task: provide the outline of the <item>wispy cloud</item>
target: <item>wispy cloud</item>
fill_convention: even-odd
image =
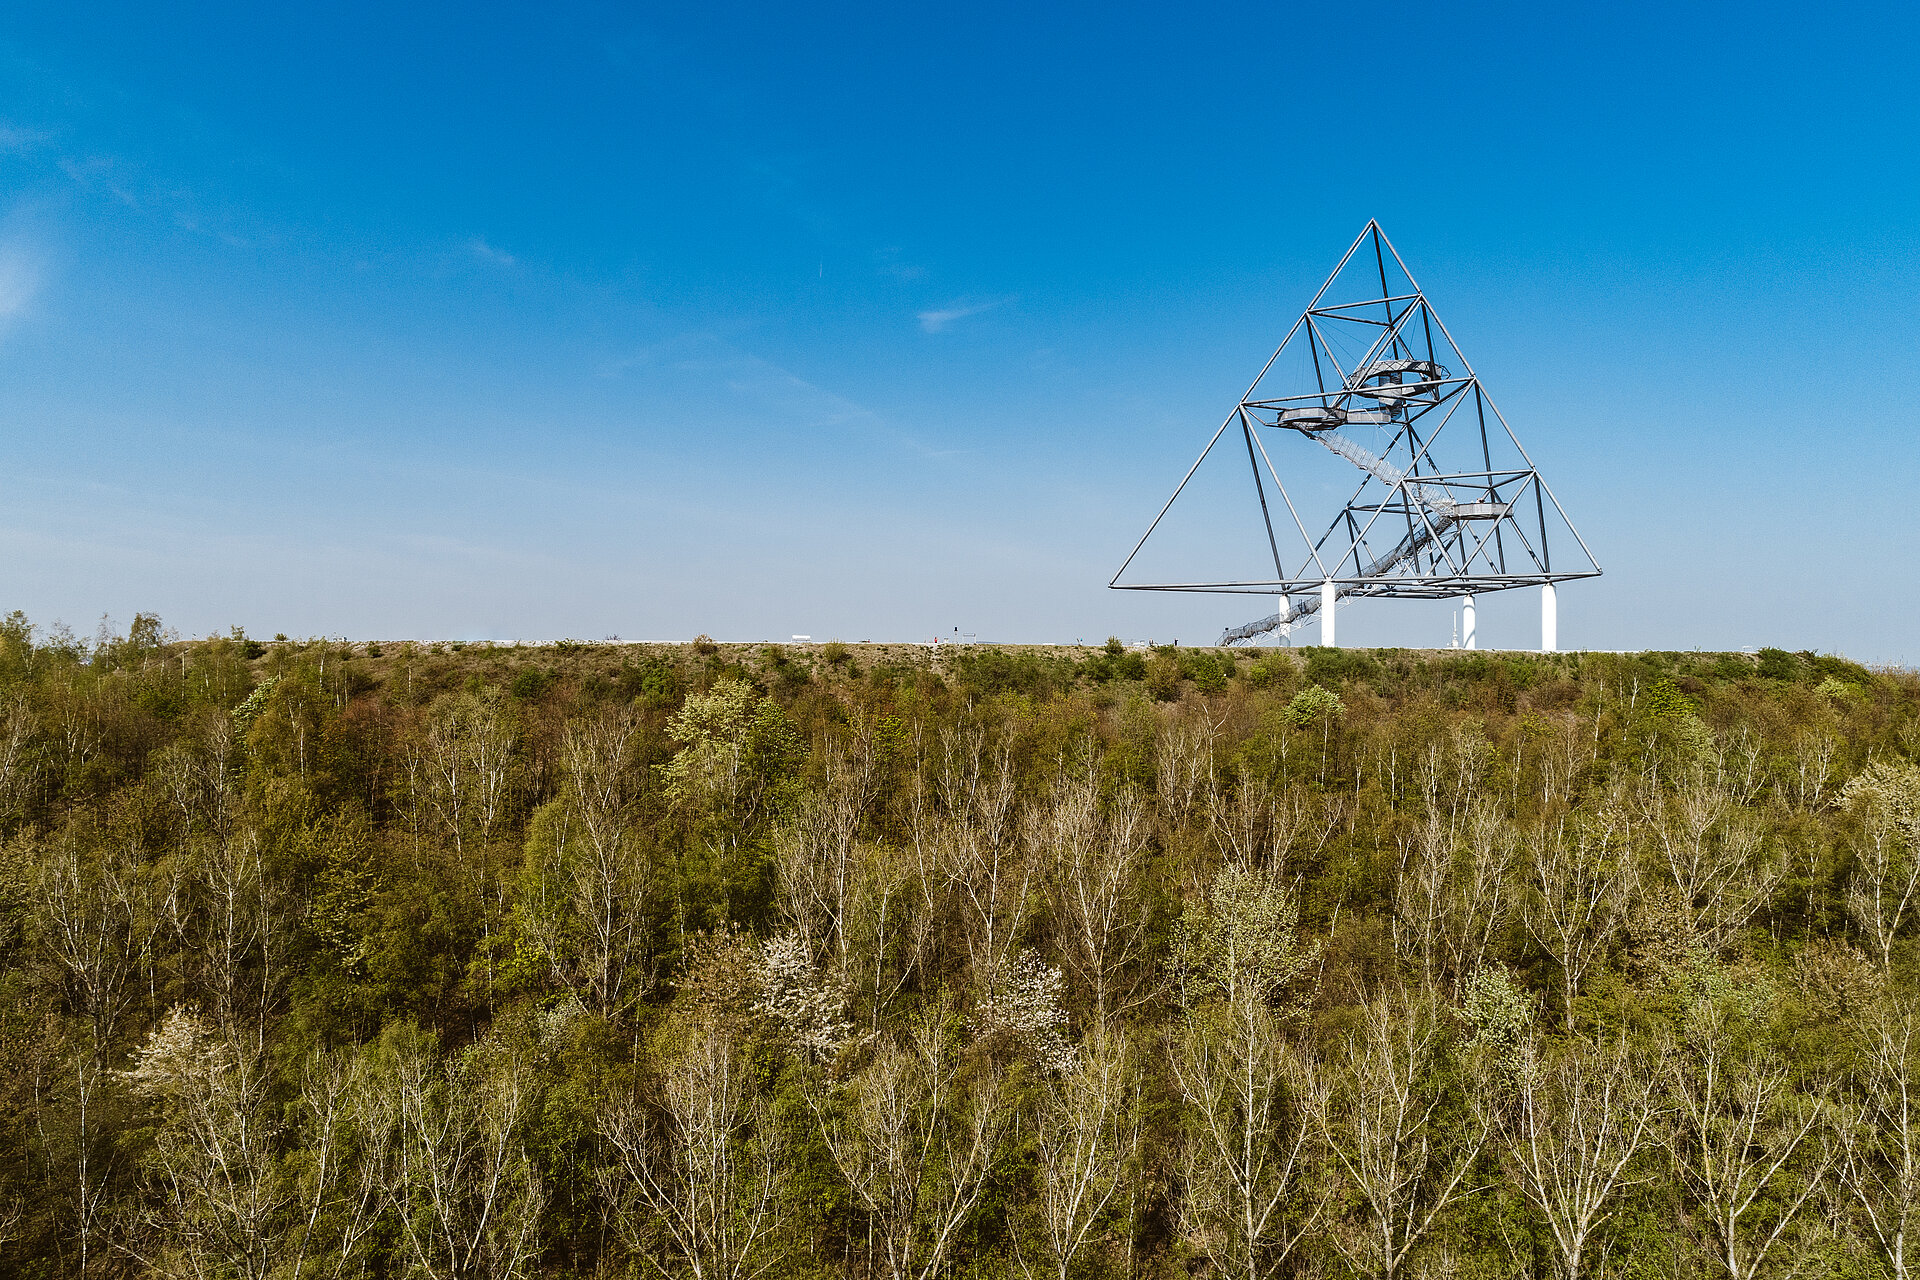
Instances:
[[[235,248],[249,248],[278,239],[282,233],[259,220],[246,206],[212,199],[174,173],[125,156],[108,153],[65,153],[56,134],[0,121],[0,154],[34,156],[65,176],[78,189],[90,195],[108,197],[138,214],[159,218],[192,235],[206,237]]]
[[[17,243],[0,243],[0,334],[10,328],[14,322],[25,314],[40,291],[44,276],[44,265],[40,255]]]
[[[60,169],[78,186],[87,191],[103,191],[130,208],[138,209],[143,206],[132,190],[133,180],[126,165],[112,156],[94,155],[83,158],[63,157],[57,162]]]
[[[917,317],[924,332],[931,334],[943,332],[957,321],[992,310],[1013,300],[1012,298],[1001,298],[976,303],[960,300],[946,307],[919,312]]]
[[[812,428],[878,423],[877,416],[864,406],[805,379],[779,365],[738,348],[726,340],[709,333],[688,333],[641,349],[627,357],[601,367],[603,377],[623,377],[629,370],[650,369],[689,375],[711,387],[724,387],[729,395],[754,406],[756,417],[789,425]]]
[[[23,154],[34,150],[52,139],[51,133],[18,125],[7,121],[0,121],[0,153]]]
[[[901,248],[889,246],[876,250],[874,256],[877,268],[880,273],[900,282],[909,282],[920,279],[926,272],[924,266],[904,260]]]
[[[507,267],[515,266],[516,256],[490,245],[483,237],[476,236],[469,241],[468,248],[476,259]]]
[[[956,451],[934,449],[919,436],[855,400],[809,380],[776,363],[739,348],[730,339],[708,332],[690,332],[640,348],[626,357],[603,364],[598,373],[608,379],[624,378],[631,372],[644,374],[650,381],[683,377],[687,382],[666,385],[673,396],[685,403],[692,388],[722,391],[734,402],[747,407],[750,421],[778,430],[827,428],[856,433],[930,459],[954,456]]]

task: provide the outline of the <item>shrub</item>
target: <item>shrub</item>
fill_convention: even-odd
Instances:
[[[652,707],[661,708],[678,704],[685,690],[685,682],[678,667],[669,660],[655,657],[643,657],[624,666],[618,676],[617,688],[621,697],[627,700],[639,700]]]
[[[1635,717],[1635,731],[1645,753],[1662,755],[1675,765],[1686,765],[1703,759],[1712,749],[1712,734],[1697,713],[1696,704],[1683,693],[1673,680],[1663,678],[1654,682],[1647,692]]]
[[[1718,656],[1708,673],[1713,678],[1725,680],[1736,680],[1753,673],[1753,665],[1741,655],[1729,653]]]
[[[1295,663],[1291,655],[1282,650],[1271,650],[1256,658],[1245,677],[1249,685],[1256,689],[1265,689],[1290,679],[1295,669]]]
[[[1225,688],[1228,677],[1233,673],[1234,663],[1232,656],[1199,651],[1189,651],[1181,656],[1181,670],[1186,679],[1190,679],[1199,690],[1210,693],[1217,692]]]
[[[1371,679],[1379,673],[1378,663],[1367,653],[1351,650],[1315,646],[1307,649],[1306,677],[1311,682],[1331,685],[1350,679]]]
[[[1175,700],[1179,695],[1182,676],[1182,665],[1179,660],[1170,654],[1163,652],[1155,654],[1147,664],[1147,685],[1149,693],[1159,701]]]
[[[1147,673],[1146,661],[1141,654],[1126,650],[1117,639],[1110,639],[1107,645],[1079,664],[1078,673],[1093,683],[1103,684],[1116,679],[1134,681],[1145,680]]]
[[[532,701],[539,699],[553,683],[553,677],[549,672],[537,667],[527,666],[520,669],[515,675],[509,687],[510,695],[517,699]]]
[[[1070,685],[1075,673],[1075,666],[1069,658],[1046,658],[1030,653],[1011,654],[989,647],[958,651],[947,658],[960,684],[980,694],[1017,693],[1033,697],[1045,696]]]
[[[1799,657],[1812,674],[1820,677],[1863,686],[1872,678],[1864,667],[1833,654],[1819,654],[1804,652]]]

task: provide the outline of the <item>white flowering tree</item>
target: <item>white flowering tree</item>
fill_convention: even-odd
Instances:
[[[725,816],[729,820],[715,824],[711,830],[723,843],[735,844],[768,813],[782,793],[780,786],[805,749],[784,710],[744,681],[729,677],[716,681],[706,693],[689,696],[667,725],[670,735],[683,744],[661,771],[667,797],[682,814],[690,818]]]
[[[1064,1033],[1069,1019],[1064,1005],[1065,981],[1060,969],[1045,962],[1038,954],[1028,948],[990,974],[970,1020],[974,1033],[984,1039],[1004,1038],[1025,1053],[1044,1071],[1058,1073],[1072,1070],[1079,1062],[1076,1050]]]
[[[768,939],[759,949],[752,966],[755,989],[752,1012],[772,1025],[787,1045],[811,1061],[831,1060],[846,1041],[852,1025],[846,1016],[848,993],[843,983],[823,973],[810,956],[804,938],[795,930]]]
[[[131,1092],[155,1105],[161,1118],[146,1165],[151,1195],[142,1247],[143,1262],[158,1275],[189,1277],[227,1273],[250,1280],[265,1280],[285,1263],[281,1246],[296,1188],[279,1161],[276,1146],[283,1127],[268,1101],[269,1078],[260,1059],[236,1046],[190,1008],[175,1006],[150,1034],[124,1078]]]

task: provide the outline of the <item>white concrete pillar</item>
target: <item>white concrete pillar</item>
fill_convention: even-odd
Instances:
[[[1553,583],[1542,584],[1541,608],[1542,630],[1541,653],[1553,653],[1557,651],[1557,603],[1555,587]]]
[[[1462,598],[1462,647],[1471,650],[1477,648],[1476,623],[1476,604],[1474,595],[1469,594]]]
[[[1336,591],[1334,582],[1329,579],[1323,581],[1321,588],[1321,632],[1320,636],[1321,644],[1326,647],[1338,647],[1335,612],[1336,608]]]

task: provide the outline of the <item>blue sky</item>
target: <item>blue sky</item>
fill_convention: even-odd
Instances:
[[[986,6],[322,7],[19,5],[0,34],[0,605],[77,628],[151,609],[184,632],[451,638],[921,638],[959,630],[998,640],[1210,639],[1248,612],[1243,601],[1106,591],[1122,556],[1362,224],[1379,218],[1608,573],[1560,592],[1564,647],[1822,648],[1877,662],[1920,663],[1919,412],[1920,91],[1912,7]],[[1345,643],[1445,644],[1447,608],[1369,601],[1342,613]],[[1537,643],[1532,591],[1482,601],[1486,644]]]

